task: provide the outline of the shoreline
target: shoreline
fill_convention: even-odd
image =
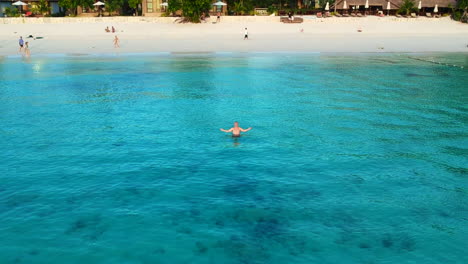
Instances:
[[[370,17],[360,18],[341,18],[307,19],[301,24],[284,24],[279,22],[279,17],[223,17],[221,23],[181,24],[165,23],[175,18],[120,17],[102,18],[65,18],[75,23],[47,23],[1,24],[2,19],[13,19],[11,18],[0,18],[0,56],[19,55],[17,43],[19,36],[40,36],[44,39],[24,39],[29,42],[32,56],[43,54],[64,54],[77,53],[84,54],[121,53],[161,53],[234,52],[307,53],[409,53],[468,52],[468,25],[445,18],[418,18]],[[118,35],[121,48],[115,49],[112,42],[114,35]],[[106,26],[115,26],[117,30],[116,34],[103,32]],[[249,32],[249,40],[243,40],[243,31],[246,26]],[[167,21],[165,22],[135,22],[142,20]],[[48,18],[57,21],[64,18]],[[133,22],[127,22],[130,18]]]
[[[431,55],[457,54],[468,55],[468,51],[432,51],[396,52],[375,51],[353,52],[336,51],[330,52],[318,52],[296,51],[249,51],[245,52],[229,51],[196,51],[178,52],[164,51],[162,52],[114,52],[92,53],[46,53],[34,54],[29,57],[34,58],[52,58],[56,57],[60,58],[101,57],[142,57],[147,56],[160,57],[183,56],[206,56],[211,55],[219,57],[226,56],[242,57],[252,55],[266,55],[301,55],[310,56],[314,55],[321,56],[321,55],[328,56],[338,55],[343,56],[351,56],[380,55],[384,56],[389,55],[419,55],[424,56]],[[12,55],[0,55],[0,58],[7,59],[20,58],[24,58],[24,55],[18,54]]]

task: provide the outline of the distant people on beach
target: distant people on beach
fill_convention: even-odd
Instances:
[[[20,36],[19,41],[19,52],[22,52],[24,44],[24,39],[23,41],[22,36]]]
[[[217,18],[216,22],[219,23],[220,22],[220,18],[221,14],[220,12],[217,12]]]
[[[120,47],[119,42],[120,42],[118,37],[119,36],[115,35],[114,42],[114,48],[119,48]]]
[[[248,40],[248,32],[247,28],[245,28],[244,35],[244,40]]]
[[[201,19],[202,22],[206,23],[206,16],[205,12],[203,12],[200,19]]]
[[[114,27],[112,25],[112,33],[116,33],[114,32],[116,31]]]
[[[231,128],[227,130],[221,128],[220,131],[228,133],[232,133],[232,137],[239,137],[241,136],[241,132],[246,132],[252,129],[251,127],[247,128],[248,129],[244,129],[240,127],[239,128],[239,124],[236,120],[236,122],[234,122],[234,127]]]
[[[110,33],[110,30],[108,26],[105,28],[105,32]]]

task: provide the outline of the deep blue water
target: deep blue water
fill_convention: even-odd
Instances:
[[[317,263],[467,263],[468,205],[468,54],[389,54],[385,55],[307,54],[207,54],[199,55],[44,57],[0,59],[0,263],[89,263],[168,263],[252,264]],[[237,140],[218,130],[232,126],[233,120],[253,129]],[[458,68],[421,61],[413,58],[449,62],[466,68]]]

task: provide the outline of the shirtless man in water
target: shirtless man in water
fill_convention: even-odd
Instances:
[[[223,132],[228,132],[226,133],[232,132],[232,136],[235,137],[240,137],[240,132],[246,132],[252,129],[251,127],[244,129],[240,127],[239,126],[238,122],[234,122],[234,127],[233,127],[228,130],[223,129],[219,129]]]

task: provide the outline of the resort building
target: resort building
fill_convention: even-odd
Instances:
[[[21,6],[16,6],[12,5],[16,0],[15,1],[9,0],[0,0],[0,17],[4,17],[7,16],[6,12],[5,12],[7,8],[21,10],[22,14],[29,15],[31,15],[33,10],[37,6],[38,0],[21,0],[27,5]],[[58,0],[48,0],[48,4],[50,8],[50,14],[56,14],[60,12],[61,10],[58,4]]]
[[[143,16],[162,16],[160,15],[166,11],[164,10],[168,7],[162,5],[164,2],[168,2],[165,0],[142,0],[142,12]]]
[[[389,0],[391,1],[383,0],[336,0],[336,9],[334,4],[330,6],[330,11],[336,11],[341,13],[346,12],[350,13],[355,12],[369,12],[369,14],[374,14],[377,12],[381,11],[385,14],[395,15],[396,11],[399,9],[403,2],[403,0]],[[425,12],[433,13],[436,5],[438,6],[438,13],[445,13],[449,12],[450,7],[454,7],[456,4],[456,0],[413,0],[417,8],[420,2],[421,4],[421,8],[418,13],[427,13]],[[366,2],[368,3],[369,7],[365,9]],[[390,9],[386,8],[390,7]]]

